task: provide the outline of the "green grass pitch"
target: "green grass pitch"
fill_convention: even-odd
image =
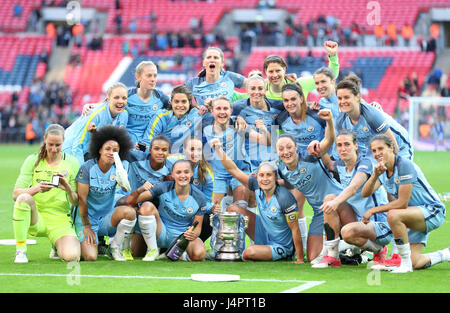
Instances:
[[[346,266],[336,269],[312,269],[310,264],[297,265],[286,261],[276,262],[245,262],[225,263],[206,261],[200,263],[164,260],[158,260],[154,262],[143,262],[139,259],[129,262],[116,262],[100,256],[98,262],[82,262],[74,264],[67,264],[61,261],[48,259],[50,244],[47,238],[37,238],[37,244],[28,246],[29,264],[14,264],[13,259],[15,250],[14,246],[0,246],[0,293],[32,293],[36,292],[51,293],[108,293],[112,292],[129,293],[251,293],[259,294],[278,293],[407,293],[449,293],[450,263],[442,263],[425,270],[420,270],[401,275],[396,275],[386,272],[369,271],[365,265],[355,266]],[[12,190],[21,165],[27,155],[38,150],[38,146],[12,145],[0,145],[0,239],[13,239],[12,218]],[[416,152],[415,161],[422,169],[430,183],[438,193],[450,192],[450,152]],[[431,233],[425,253],[449,247],[450,223],[449,216],[440,228]],[[235,282],[200,282],[190,280],[190,275],[196,273],[239,274],[242,280]],[[308,206],[305,211],[310,220],[313,210]],[[450,203],[446,202],[448,208]]]

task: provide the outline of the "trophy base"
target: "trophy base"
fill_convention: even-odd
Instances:
[[[240,254],[236,252],[234,253],[224,253],[222,252],[216,257],[216,261],[227,262],[231,262],[242,261],[239,255]]]

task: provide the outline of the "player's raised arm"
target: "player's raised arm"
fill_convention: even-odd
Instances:
[[[240,182],[244,185],[248,187],[249,179],[249,175],[248,175],[238,168],[234,161],[228,157],[226,153],[223,151],[222,144],[218,138],[213,138],[209,143],[211,146],[216,152],[222,164],[226,170]]]

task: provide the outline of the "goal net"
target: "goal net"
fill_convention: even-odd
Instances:
[[[429,150],[434,151],[441,150],[450,150],[450,97],[409,97],[409,108],[408,115],[401,119],[409,124],[404,126],[407,126],[408,131],[415,150]]]

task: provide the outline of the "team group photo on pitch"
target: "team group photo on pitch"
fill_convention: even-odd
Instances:
[[[414,160],[414,149],[407,130],[382,110],[382,103],[364,101],[360,79],[354,72],[340,78],[339,49],[336,41],[324,41],[321,48],[328,57],[328,66],[317,68],[311,77],[289,72],[286,60],[278,54],[265,56],[262,71],[253,70],[247,76],[225,69],[225,53],[216,46],[207,47],[202,54],[202,70],[194,77],[174,87],[169,95],[157,88],[158,66],[149,58],[135,67],[136,86],[131,88],[120,82],[110,83],[103,102],[85,104],[80,115],[67,129],[57,123],[47,126],[40,149],[27,157],[21,166],[12,195],[14,202],[12,221],[16,247],[13,263],[27,263],[35,257],[27,251],[27,237],[48,237],[52,246],[49,256],[68,262],[95,262],[99,256],[107,255],[114,261],[140,260],[147,262],[163,259],[198,262],[205,261],[271,261],[286,260],[299,264],[308,263],[315,269],[350,265],[367,252],[371,255],[371,269],[402,273],[428,268],[438,263],[450,261],[450,251],[447,246],[426,254],[422,253],[431,232],[444,224],[446,212],[444,204]],[[304,210],[307,203],[312,207],[313,215],[308,225]],[[307,102],[308,94],[315,91],[320,95],[319,102]]]

